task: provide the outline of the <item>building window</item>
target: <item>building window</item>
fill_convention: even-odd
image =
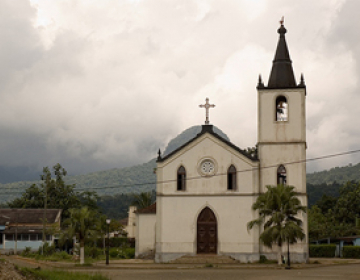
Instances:
[[[29,234],[22,234],[21,236],[21,240],[24,241],[29,241]]]
[[[14,241],[14,234],[5,234],[5,240],[8,241]]]
[[[283,165],[280,165],[277,170],[277,184],[280,185],[286,185],[287,180],[287,176],[286,169]]]
[[[288,106],[287,99],[283,96],[278,96],[276,100],[276,121],[287,121],[288,119]]]
[[[236,169],[233,164],[228,168],[227,177],[228,175],[227,184],[227,189],[230,190],[235,190],[236,188]]]
[[[177,172],[177,190],[180,191],[185,191],[186,185],[186,171],[184,167],[182,166],[180,166]]]
[[[37,241],[37,234],[30,234],[30,241]]]

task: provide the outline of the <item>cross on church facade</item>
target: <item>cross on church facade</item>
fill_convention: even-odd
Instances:
[[[206,117],[205,124],[208,125],[209,123],[209,108],[213,108],[216,106],[213,104],[209,104],[209,98],[206,98],[206,103],[203,105],[199,105],[200,108],[205,108],[206,112]]]

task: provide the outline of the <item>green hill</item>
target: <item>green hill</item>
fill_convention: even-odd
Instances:
[[[342,184],[348,181],[360,181],[360,163],[359,163],[355,165],[349,164],[348,166],[331,168],[330,170],[326,170],[318,172],[307,174],[307,183],[316,184],[321,184],[325,183],[327,184],[331,184],[334,182],[340,183]]]

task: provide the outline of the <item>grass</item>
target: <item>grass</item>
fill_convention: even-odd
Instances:
[[[80,267],[91,267],[92,265],[92,263],[86,262],[83,264],[75,264],[75,266]]]
[[[25,268],[21,268],[20,273],[27,277],[32,277],[38,280],[74,280],[72,279],[81,280],[109,280],[109,278],[102,275],[98,273],[92,275],[90,274],[78,272],[56,271],[58,270],[41,270]]]

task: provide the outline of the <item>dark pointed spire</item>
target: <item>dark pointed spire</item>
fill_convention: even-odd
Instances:
[[[300,80],[299,87],[305,87],[305,83],[303,74],[302,72]]]
[[[264,88],[264,84],[262,80],[261,74],[259,74],[259,76],[257,88]]]
[[[289,88],[296,87],[295,79],[292,67],[292,61],[291,61],[288,49],[285,38],[285,34],[287,31],[283,24],[283,19],[280,21],[281,25],[278,31],[279,35],[280,34],[278,43],[269,80],[268,87],[271,88]]]
[[[161,156],[161,152],[160,148],[158,152],[158,156],[157,160],[161,160],[162,159]]]

